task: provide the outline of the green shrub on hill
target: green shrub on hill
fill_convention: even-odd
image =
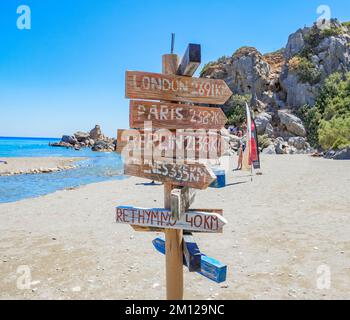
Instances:
[[[319,141],[321,146],[326,149],[341,149],[350,146],[350,113],[347,117],[343,118],[332,118],[330,121],[322,120],[318,131],[319,137]]]
[[[321,73],[313,63],[306,58],[302,56],[297,55],[290,60],[288,64],[291,71],[295,71],[298,76],[299,80],[304,83],[309,83],[313,85],[318,83],[321,79]]]
[[[200,72],[200,77],[203,77],[206,72],[207,72],[210,67],[216,64],[216,62],[212,61],[207,63],[206,63]]]
[[[343,27],[346,27],[349,31],[350,29],[350,21],[346,22],[344,22],[342,23]]]
[[[315,148],[319,146],[319,143],[318,130],[322,116],[321,115],[316,107],[311,107],[307,105],[305,105],[298,110],[296,111],[296,115],[302,120],[307,131],[308,140],[311,146]]]
[[[322,40],[325,38],[333,36],[337,36],[343,34],[343,29],[340,27],[330,27],[332,28],[327,28],[321,31],[320,35]]]
[[[306,128],[308,132],[309,141],[314,147],[321,146],[325,149],[338,149],[350,145],[350,74],[344,75],[339,73],[335,73],[326,80],[324,85],[314,107],[305,106],[299,109],[298,114],[304,122]]]
[[[265,135],[259,135],[258,138],[259,148],[264,149],[270,146],[272,142],[270,138],[269,138],[267,134],[263,134]]]
[[[209,62],[206,64],[204,66],[200,72],[200,77],[204,77],[202,76],[207,72],[210,67],[223,63],[227,62],[225,61],[230,57],[226,56],[224,56],[220,57],[217,61],[213,61]]]
[[[227,103],[226,103],[229,107],[228,112],[227,110],[226,115],[228,119],[228,125],[238,126],[242,124],[246,118],[246,103],[249,103],[251,96],[249,95],[233,95]]]
[[[323,119],[330,120],[335,117],[342,117],[346,116],[350,114],[350,74],[343,75],[339,73],[335,73],[329,77],[326,81],[322,91],[317,101],[317,105],[320,111],[323,115]]]
[[[329,28],[321,29],[315,24],[308,32],[304,37],[305,42],[305,46],[300,55],[301,56],[305,58],[310,59],[311,56],[315,54],[315,50],[322,41],[326,38],[333,36],[337,36],[342,34],[343,33],[343,29],[331,21],[330,26]]]

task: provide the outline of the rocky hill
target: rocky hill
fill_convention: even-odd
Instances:
[[[349,23],[341,23],[337,20],[330,20],[330,27],[322,30],[315,25],[298,30],[289,36],[286,47],[276,52],[263,55],[257,49],[250,47],[243,47],[239,49],[230,57],[222,57],[218,60],[205,65],[201,73],[201,77],[225,80],[235,96],[223,108],[228,115],[236,107],[232,100],[237,101],[237,96],[244,97],[251,102],[256,118],[259,134],[265,134],[273,140],[278,138],[282,141],[294,140],[298,136],[300,141],[308,136],[308,131],[304,126],[302,121],[297,116],[299,110],[306,105],[310,108],[314,106],[326,80],[329,76],[337,72],[344,74],[350,71],[350,36]],[[306,140],[303,147],[308,148]]]

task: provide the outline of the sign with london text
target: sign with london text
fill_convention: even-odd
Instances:
[[[161,100],[183,102],[190,102],[208,104],[215,104],[222,105],[231,97],[232,93],[225,81],[212,79],[186,77],[186,76],[171,75],[134,71],[126,71],[126,97],[132,99]]]

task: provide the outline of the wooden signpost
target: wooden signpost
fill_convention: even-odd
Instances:
[[[180,220],[176,220],[172,218],[170,210],[158,208],[153,208],[149,209],[125,206],[120,206],[116,208],[116,221],[117,223],[134,225],[139,226],[156,227],[170,229],[177,229],[210,233],[221,233],[223,226],[228,223],[225,218],[218,214],[205,212],[193,212],[195,211],[186,212]]]
[[[167,129],[151,130],[140,129],[142,130],[131,129],[133,130],[118,130],[117,141],[117,152],[123,154],[126,163],[133,162],[134,158],[138,160],[163,158],[164,157],[178,160],[183,159],[191,160],[208,159],[216,160],[223,156],[230,148],[229,143],[219,134],[215,131],[198,129],[188,130],[184,130],[180,129],[174,132]]]
[[[131,226],[135,231],[144,232],[158,232],[158,233],[167,231],[166,230],[165,228],[164,228],[152,226],[153,227],[146,226],[148,227],[136,225],[131,225]],[[195,212],[214,213],[223,216],[223,210],[221,209],[189,209],[185,211],[188,212]],[[197,230],[191,230],[191,233],[206,233],[205,231]],[[173,213],[171,212],[171,214],[171,218],[175,220],[177,220],[177,219],[173,217]],[[221,233],[224,231],[220,230],[216,233]],[[185,230],[185,232],[190,232],[187,230]],[[174,210],[171,207],[171,211]]]
[[[203,129],[204,127],[212,129],[217,129],[219,130],[224,127],[228,120],[221,108],[195,106],[180,104],[155,102],[147,101],[132,100],[130,103],[130,128],[143,128],[145,121],[152,121],[152,128],[173,129]]]
[[[166,255],[166,284],[168,300],[183,300],[183,265],[187,266],[190,272],[197,272],[211,280],[219,283],[225,281],[227,267],[201,253],[191,232],[212,233],[222,233],[226,221],[221,210],[200,209],[202,210],[189,209],[195,198],[194,189],[206,189],[216,178],[211,168],[204,162],[197,162],[204,156],[211,160],[210,154],[216,152],[219,158],[228,148],[209,131],[222,129],[228,120],[220,108],[200,106],[193,104],[224,104],[232,94],[225,81],[192,77],[201,62],[201,54],[200,45],[190,44],[180,64],[178,56],[174,54],[167,54],[162,56],[162,74],[145,72],[126,71],[126,98],[135,99],[130,101],[130,127],[137,130],[118,130],[118,150],[125,158],[125,174],[157,181],[164,182],[164,208],[153,208],[149,209],[130,206],[117,206],[116,211],[116,222],[131,225],[135,231],[154,232],[165,232],[165,239],[157,238],[153,242],[156,249]],[[181,134],[182,130],[195,130],[193,132]],[[194,157],[192,152],[200,154],[199,158]],[[191,150],[191,137],[193,146]]]
[[[211,183],[215,181],[216,177],[212,170],[206,165],[198,163],[177,164],[169,160],[167,163],[165,160],[154,160],[149,164],[138,164],[126,163],[124,166],[124,171],[126,175],[128,175],[146,178],[152,180],[160,181],[178,186],[186,186],[202,190],[208,188]]]
[[[232,93],[226,83],[222,80],[218,80],[199,78],[194,78],[172,74],[161,74],[136,71],[126,71],[126,97],[132,99],[141,99],[160,100],[184,102],[188,102],[208,104],[223,104],[231,97]]]

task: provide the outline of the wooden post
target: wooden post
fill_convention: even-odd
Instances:
[[[183,234],[182,230],[169,230],[171,229],[165,231],[166,247],[166,284],[167,300],[183,300],[183,255],[182,240]],[[179,63],[179,57],[174,54],[167,54],[162,56],[162,68],[163,74],[176,74]],[[164,183],[164,207],[167,209],[171,209],[171,192],[174,186],[170,183]]]

